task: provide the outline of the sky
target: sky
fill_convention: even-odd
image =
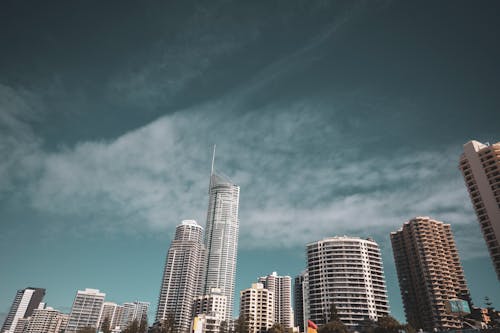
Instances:
[[[405,322],[389,236],[414,216],[428,216],[451,224],[474,303],[483,307],[486,295],[500,308],[500,289],[457,165],[463,144],[473,139],[483,142],[500,142],[500,43],[500,5],[494,1],[248,1],[53,1],[49,2],[5,0],[0,3],[0,313],[2,323],[17,290],[30,286],[46,288],[46,303],[68,313],[77,290],[91,287],[106,292],[106,300],[120,302],[138,300],[151,302],[150,319],[155,313],[165,257],[176,226],[184,219],[194,219],[205,226],[212,144],[217,144],[215,167],[240,185],[240,225],[236,293],[250,286],[258,277],[276,271],[282,275],[297,276],[305,267],[305,244],[334,235],[373,237],[381,247],[392,316]]]

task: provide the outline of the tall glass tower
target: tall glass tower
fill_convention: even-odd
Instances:
[[[238,237],[239,227],[238,213],[239,197],[240,188],[226,177],[215,172],[213,166],[213,158],[209,189],[209,200],[205,233],[206,256],[203,289],[203,294],[209,294],[212,288],[219,288],[222,294],[226,296],[227,301],[226,310],[226,321],[232,318],[234,299],[234,294],[237,254]]]

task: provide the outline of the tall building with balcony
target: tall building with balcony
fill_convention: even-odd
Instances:
[[[294,325],[299,327],[300,332],[305,332],[306,324],[309,317],[309,300],[308,302],[309,292],[308,272],[309,271],[305,270],[294,278]]]
[[[88,327],[97,329],[99,326],[101,313],[105,297],[105,293],[101,293],[99,290],[87,288],[82,291],[77,291],[69,317],[68,323],[65,332],[68,333],[75,333],[79,330]]]
[[[122,318],[123,308],[123,306],[121,306],[113,302],[104,302],[103,304],[103,308],[100,320],[99,328],[103,329],[102,328],[103,321],[107,318],[109,325],[110,328],[113,329],[117,326],[120,326]]]
[[[469,293],[450,225],[427,217],[417,217],[405,223],[402,228],[390,234],[400,288],[407,320],[414,328],[429,331],[461,328],[461,321],[458,316],[447,313],[446,308],[446,301],[453,299],[460,299],[469,300]]]
[[[45,289],[41,288],[34,288],[30,287],[20,290],[18,290],[15,297],[8,314],[3,324],[1,331],[3,333],[13,333],[17,325],[17,323],[20,319],[25,318],[25,319],[32,315],[33,311],[38,307],[43,298],[45,294]]]
[[[477,141],[470,141],[464,145],[464,152],[461,156],[459,166],[465,181],[466,186],[490,255],[498,278],[500,281],[500,142],[491,145],[481,143]]]
[[[291,276],[278,276],[276,271],[271,274],[260,278],[259,277],[258,282],[263,284],[264,288],[268,289],[274,293],[274,323],[278,323],[282,325],[286,328],[290,328],[294,326],[292,305],[291,280]]]
[[[156,316],[156,321],[160,322],[167,319],[174,318],[179,332],[186,332],[190,329],[193,302],[196,296],[200,295],[201,287],[202,270],[204,259],[204,248],[202,240],[203,236],[203,228],[193,220],[184,220],[181,224],[176,227],[175,235],[167,254],[165,263]]]
[[[148,302],[134,301],[136,302],[128,302],[124,303],[121,307],[121,316],[119,325],[122,330],[127,327],[135,320],[140,324],[143,320],[147,322],[147,314],[149,307],[150,303]]]
[[[27,333],[58,333],[66,327],[67,320],[68,315],[62,313],[50,307],[35,309],[24,332]]]
[[[263,286],[262,283],[254,283],[251,287],[240,292],[240,317],[243,317],[246,327],[246,332],[251,333],[266,332],[274,323],[274,293]]]
[[[368,318],[376,321],[378,318],[389,314],[389,307],[381,256],[378,244],[371,239],[365,239],[344,236],[327,238],[307,244],[307,254],[309,290],[309,319],[318,324],[324,324],[330,321],[332,304],[334,304],[341,321],[348,327],[354,328],[362,321]]]
[[[239,225],[238,212],[240,188],[226,177],[214,171],[212,159],[212,168],[209,187],[209,200],[205,233],[205,243],[207,252],[206,256],[203,283],[203,294],[209,294],[212,288],[219,288],[227,300],[225,322],[231,321],[233,309],[236,267]]]
[[[200,314],[205,314],[210,316],[217,317],[222,320],[225,320],[226,316],[227,299],[225,295],[217,288],[213,288],[209,294],[203,295],[196,297],[193,306],[193,317]]]

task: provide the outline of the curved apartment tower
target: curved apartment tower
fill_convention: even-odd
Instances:
[[[225,177],[214,172],[212,163],[212,169],[209,190],[209,201],[205,234],[206,257],[203,284],[203,294],[209,294],[213,288],[218,288],[227,299],[225,316],[224,320],[228,322],[232,317],[234,298],[234,294],[236,267],[239,224],[238,216],[239,194],[240,188]]]
[[[203,266],[204,247],[202,242],[203,228],[193,220],[184,220],[181,224],[176,227],[175,235],[167,254],[158,304],[156,316],[156,322],[172,318],[175,320],[177,332],[188,332],[190,327],[192,316],[192,305],[195,298],[200,293],[201,279],[201,274],[200,270]]]
[[[348,327],[354,328],[362,321],[368,318],[376,320],[380,317],[389,315],[389,306],[380,250],[378,244],[371,239],[365,239],[344,236],[328,238],[307,244],[307,252],[309,295],[309,319],[318,324],[324,324],[330,321],[332,302],[334,303],[341,321]]]

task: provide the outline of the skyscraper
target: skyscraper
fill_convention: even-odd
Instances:
[[[246,332],[252,333],[265,332],[274,324],[274,293],[266,288],[260,283],[254,283],[251,288],[246,289],[240,292],[240,316],[244,316],[243,317],[247,326]]]
[[[238,216],[239,194],[240,188],[223,175],[215,173],[212,159],[212,168],[209,189],[209,200],[205,236],[205,243],[207,251],[206,255],[203,293],[208,295],[212,288],[219,288],[227,300],[226,316],[225,320],[228,322],[232,317],[232,313],[234,301],[234,292],[236,268],[239,223]]]
[[[33,288],[29,287],[29,288],[18,290],[15,297],[8,314],[5,320],[1,330],[2,333],[13,333],[16,327],[18,320],[22,318],[26,318],[30,316],[33,312],[39,305],[43,298],[45,294],[45,289],[41,288]]]
[[[300,332],[305,332],[305,324],[309,317],[308,308],[309,310],[308,294],[309,296],[308,277],[308,273],[306,269],[294,278],[294,325],[299,327]]]
[[[121,319],[119,325],[121,329],[125,329],[127,327],[135,320],[140,324],[142,320],[147,321],[147,313],[149,308],[150,302],[145,302],[136,301],[134,302],[125,302],[121,308]]]
[[[287,328],[293,327],[293,311],[291,305],[291,276],[278,276],[276,271],[270,275],[258,278],[258,282],[263,284],[264,288],[268,289],[274,293],[274,323],[278,323]]]
[[[97,329],[99,327],[100,317],[105,297],[105,293],[101,293],[99,290],[87,288],[83,291],[78,290],[74,300],[65,332],[68,333],[74,333],[83,328],[90,327]]]
[[[103,329],[102,328],[103,321],[107,318],[109,325],[110,328],[113,329],[117,326],[120,326],[122,318],[123,308],[123,306],[121,306],[113,302],[104,302],[100,320],[99,328]]]
[[[354,328],[362,321],[368,318],[375,320],[390,313],[380,251],[377,243],[370,239],[363,239],[345,236],[327,238],[307,245],[307,255],[309,286],[309,318],[317,324],[324,324],[330,321],[332,304],[335,304],[339,318],[346,326]]]
[[[446,312],[446,301],[453,299],[460,299],[469,300],[469,294],[450,225],[427,217],[417,217],[405,223],[401,229],[390,234],[399,283],[407,321],[415,328],[427,331],[452,329],[461,327],[461,320],[457,317]]]
[[[203,232],[203,228],[193,220],[184,220],[176,229],[175,235],[167,254],[156,314],[156,321],[161,321],[173,317],[176,323],[179,332],[186,332],[190,329],[192,307],[195,297],[200,294],[203,263],[204,257],[204,247],[202,242]]]
[[[498,278],[500,281],[500,142],[492,145],[487,144],[483,144],[477,141],[470,141],[464,145],[464,152],[461,156],[460,160],[459,167],[462,172],[469,194],[474,209],[490,254]]]

